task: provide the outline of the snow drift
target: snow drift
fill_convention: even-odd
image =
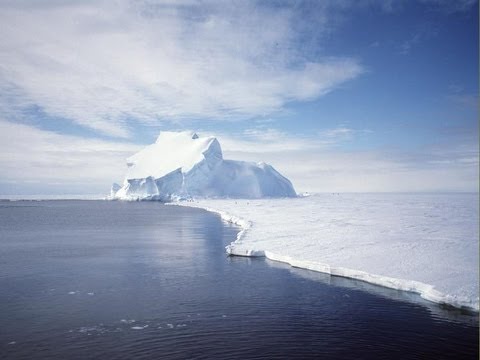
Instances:
[[[145,199],[152,199],[166,201],[178,199],[199,198],[247,198],[251,199],[269,197],[295,197],[296,193],[290,181],[268,164],[229,160],[224,160],[220,144],[215,137],[199,137],[196,133],[186,132],[161,132],[156,142],[127,159],[128,170],[123,185],[113,184],[111,191],[111,198],[128,200]]]

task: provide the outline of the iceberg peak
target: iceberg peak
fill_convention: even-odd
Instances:
[[[126,179],[140,179],[149,177],[160,178],[178,169],[185,173],[189,172],[195,165],[205,159],[204,153],[208,153],[210,157],[222,157],[222,152],[217,140],[213,137],[208,137],[200,138],[196,133],[185,131],[181,132],[161,131],[155,143],[150,145],[127,159],[128,171],[127,169]]]
[[[123,186],[119,189],[112,188],[112,198],[132,200],[133,199],[156,199],[166,201],[179,198],[208,197],[257,198],[268,197],[292,197],[297,196],[290,181],[279,173],[271,166],[262,162],[257,164],[243,161],[224,160],[220,144],[214,136],[201,137],[195,132],[184,131],[180,132],[162,131],[155,142],[127,159],[127,171]]]

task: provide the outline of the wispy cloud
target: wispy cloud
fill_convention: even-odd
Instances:
[[[408,54],[414,46],[420,43],[421,37],[419,33],[415,34],[409,39],[403,42],[400,47],[400,53],[404,55]]]
[[[234,136],[227,134],[210,134],[218,137],[223,149],[226,153],[231,155],[249,153],[254,153],[261,157],[261,154],[270,153],[308,151],[329,148],[336,146],[350,140],[356,134],[367,132],[367,130],[355,130],[350,128],[344,127],[333,128],[320,131],[315,134],[303,135],[305,134],[294,134],[274,128],[264,126],[248,129]],[[257,161],[263,160],[260,157]]]
[[[118,142],[84,139],[80,137],[63,135],[53,132],[40,130],[30,126],[0,120],[0,141],[2,148],[0,155],[0,193],[5,193],[5,184],[11,184],[10,188],[18,188],[20,192],[25,191],[25,184],[41,183],[40,190],[55,194],[55,188],[60,187],[63,193],[86,192],[91,191],[104,194],[113,180],[119,181],[123,178],[126,167],[125,159],[143,147],[134,144]]]
[[[289,101],[306,101],[322,96],[341,84],[358,76],[363,70],[357,59],[321,57],[312,60],[300,53],[297,42],[303,30],[296,25],[300,19],[294,7],[269,7],[250,1],[227,2],[153,1],[134,1],[120,0],[115,2],[105,1],[45,1],[41,7],[37,1],[8,1],[0,3],[0,107],[4,113],[18,112],[29,105],[36,105],[49,115],[60,117],[113,136],[125,137],[129,135],[128,122],[133,120],[146,124],[158,123],[165,119],[179,119],[187,117],[216,118],[245,118],[280,111]],[[328,17],[329,7],[323,7],[319,10],[324,17]],[[324,29],[318,27],[315,33],[320,34]],[[327,26],[325,22],[318,22],[320,26]]]
[[[407,55],[414,49],[420,47],[424,43],[438,36],[439,32],[438,24],[428,20],[426,20],[419,25],[417,25],[410,35],[410,37],[403,41],[400,46],[400,53],[403,55]]]
[[[430,5],[433,9],[447,13],[453,13],[470,11],[475,4],[477,4],[478,0],[458,0],[454,1],[448,0],[420,0],[420,2]]]
[[[279,131],[275,129],[249,130],[234,137],[222,134],[218,136],[224,151],[225,158],[268,162],[292,180],[298,191],[478,191],[478,141],[469,144],[429,147],[416,151],[402,152],[385,149],[379,150],[357,151],[340,150],[336,145],[356,139],[363,132],[346,128],[329,129],[315,136],[300,136]],[[29,192],[58,193],[107,193],[111,181],[122,181],[126,168],[125,159],[144,146],[130,143],[87,139],[37,129],[33,127],[0,120],[0,141],[2,148],[0,155],[0,195]],[[347,139],[343,134],[349,134]]]
[[[464,144],[446,144],[426,147],[414,150],[404,151],[387,148],[375,150],[352,151],[339,148],[338,145],[358,140],[360,136],[368,135],[369,130],[356,130],[344,127],[323,130],[314,136],[301,136],[270,129],[248,131],[244,134],[233,139],[228,137],[220,137],[226,158],[232,158],[258,162],[265,161],[271,164],[293,181],[298,191],[365,191],[369,192],[386,191],[478,191],[478,140]]]
[[[272,164],[292,181],[298,191],[329,192],[379,192],[444,191],[478,191],[478,156],[467,157],[456,154],[449,154],[425,156],[424,154],[410,154],[406,157],[400,153],[392,153],[386,154],[379,151],[333,151],[328,149],[311,151],[261,154],[262,160]],[[258,160],[260,154],[241,154],[244,159],[250,155],[251,160]]]
[[[480,98],[478,94],[469,94],[457,92],[447,96],[448,99],[463,107],[473,109],[477,111],[478,111],[479,107],[479,102]]]

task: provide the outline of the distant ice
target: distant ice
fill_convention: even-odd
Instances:
[[[199,137],[196,133],[186,132],[168,132],[162,131],[156,142],[127,159],[127,172],[122,186],[114,183],[111,189],[110,198],[125,200],[151,199],[165,201],[169,201],[180,198],[187,199],[202,197],[260,198],[265,197],[292,197],[297,196],[290,181],[283,176],[271,166],[263,162],[255,163],[224,159],[220,144],[215,137]]]
[[[299,198],[281,199],[235,200],[221,199],[190,202],[184,205],[200,207],[219,213],[224,220],[237,224],[242,228],[236,240],[226,248],[229,254],[244,256],[265,256],[270,259],[287,263],[292,266],[361,280],[386,287],[418,293],[427,300],[475,310],[479,310],[479,215],[478,194],[344,194],[338,195],[322,194]]]
[[[131,329],[136,330],[142,330],[148,327],[150,325],[146,325],[142,326],[135,326],[131,327]]]
[[[105,194],[64,194],[60,195],[44,194],[36,194],[34,195],[3,195],[1,200],[20,201],[37,201],[58,200],[105,200]]]

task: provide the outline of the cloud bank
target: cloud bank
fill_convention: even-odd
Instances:
[[[313,100],[363,72],[362,66],[353,58],[309,57],[305,48],[299,49],[308,30],[299,26],[301,14],[293,7],[275,7],[251,1],[218,2],[208,1],[118,1],[5,1],[1,3],[0,20],[2,27],[0,41],[0,110],[12,118],[29,107],[36,106],[49,116],[61,118],[110,136],[129,137],[129,127],[136,123],[157,124],[167,119],[180,121],[184,118],[223,119],[247,118],[281,111],[289,102]],[[329,7],[317,6],[316,36],[326,30]]]
[[[240,139],[224,135],[218,136],[226,158],[254,161],[264,161],[270,163],[293,182],[297,191],[320,192],[438,192],[478,192],[479,171],[478,139],[459,144],[441,144],[425,146],[421,148],[405,150],[390,148],[370,150],[348,150],[342,146],[363,136],[370,136],[371,130],[357,130],[342,126],[319,132],[309,136],[301,136],[287,133],[273,129],[260,129],[246,131]]]
[[[320,132],[311,136],[290,134],[273,128],[251,129],[234,137],[227,134],[217,134],[226,158],[258,162],[263,161],[270,163],[293,182],[297,191],[324,192],[433,191],[477,191],[479,173],[478,143],[473,142],[454,146],[439,146],[420,149],[415,152],[386,151],[350,151],[340,149],[342,145],[361,136],[368,136],[368,131],[351,129],[347,127],[339,127]],[[123,142],[88,139],[77,136],[70,136],[37,129],[31,126],[11,123],[0,119],[0,141],[2,148],[0,155],[0,195],[18,194],[107,194],[112,181],[122,181],[126,171],[125,159],[145,146]]]
[[[41,130],[28,125],[16,124],[0,119],[0,141],[2,148],[0,155],[0,194],[93,194],[105,194],[113,180],[122,178],[126,168],[125,159],[143,147],[138,145],[127,143],[81,138],[83,137],[63,135],[54,132]]]

